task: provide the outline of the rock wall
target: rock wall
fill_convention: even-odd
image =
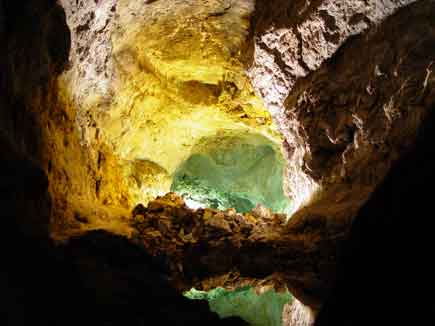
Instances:
[[[129,213],[125,209],[130,204],[125,196],[127,185],[120,171],[118,162],[104,144],[95,141],[91,146],[82,142],[79,101],[66,85],[70,84],[70,75],[65,73],[74,65],[73,55],[69,50],[76,51],[74,34],[67,24],[65,10],[55,2],[46,0],[33,5],[27,1],[17,4],[7,1],[2,2],[1,38],[4,45],[1,52],[0,62],[2,73],[0,83],[0,111],[1,139],[20,157],[30,161],[47,175],[50,198],[49,216],[43,221],[38,222],[41,227],[34,225],[27,228],[45,236],[49,233],[53,236],[62,237],[71,230],[76,231],[98,227],[104,224],[115,231],[123,229],[116,223]],[[6,150],[3,154],[6,159],[8,155]],[[105,182],[101,182],[103,174]],[[91,131],[91,126],[85,125]]]
[[[276,272],[273,262],[279,262],[277,285],[286,284],[300,301],[319,308],[333,286],[337,250],[351,220],[397,159],[412,148],[419,129],[434,106],[435,1],[258,1],[254,12],[253,1],[211,1],[201,7],[201,1],[133,1],[61,1],[63,8],[54,1],[0,1],[0,72],[0,124],[2,213],[10,234],[2,240],[5,248],[19,241],[19,255],[5,249],[4,258],[11,267],[4,275],[15,311],[21,312],[37,301],[44,287],[55,276],[56,282],[49,292],[55,298],[64,275],[74,285],[66,288],[64,297],[72,307],[81,289],[86,289],[87,303],[93,303],[92,293],[105,287],[123,292],[126,278],[134,283],[143,266],[135,266],[124,274],[122,253],[106,271],[114,251],[121,252],[144,253],[127,240],[101,231],[79,236],[84,231],[102,227],[131,237],[129,207],[170,187],[169,176],[202,137],[213,135],[220,129],[254,131],[278,143],[282,139],[271,123],[272,116],[281,131],[288,160],[288,192],[296,202],[296,211],[287,226],[281,219],[270,229],[256,228],[252,239],[227,227],[238,214],[217,212],[208,223],[225,233],[220,238],[201,238],[207,245],[215,241],[219,250],[208,253],[186,251],[189,266],[212,267],[212,276],[188,269],[185,275],[172,265],[179,278],[191,285],[208,277],[209,286],[220,285],[235,266],[241,270],[236,279],[259,282]],[[431,292],[430,269],[423,263],[430,255],[430,226],[426,219],[417,223],[408,219],[424,216],[421,203],[430,203],[430,191],[424,184],[431,181],[430,152],[419,150],[410,168],[399,169],[382,196],[377,191],[357,219],[356,230],[361,227],[366,241],[349,243],[349,256],[362,254],[352,246],[367,246],[360,264],[345,256],[343,270],[337,286],[320,316],[319,323],[355,321],[374,287],[348,286],[366,277],[355,269],[369,273],[366,284],[383,285],[376,307],[390,300],[387,310],[390,317],[396,307],[409,308],[408,320],[419,321],[411,312],[419,311],[416,302],[403,307],[396,285],[408,277],[417,282],[416,290],[407,284],[402,288],[409,297],[416,298],[427,283]],[[100,308],[109,309],[131,299],[131,292],[112,295],[103,291]],[[175,243],[188,237],[178,228],[162,255],[191,246]],[[396,272],[382,260],[392,253],[391,265],[400,270],[402,256],[409,260],[408,267],[390,282],[387,278]],[[49,233],[58,237],[75,236],[58,251],[47,238]],[[346,303],[347,287],[362,295],[356,306]],[[241,60],[246,60],[250,80],[272,115],[257,98],[243,71]],[[35,272],[35,282],[24,278],[29,267],[42,264]],[[139,323],[144,318],[140,304],[132,308]],[[249,247],[247,252],[239,252],[239,234]],[[44,303],[31,308],[43,320]],[[136,185],[134,176],[138,174],[153,176]],[[369,246],[372,228],[379,229],[373,247]],[[17,325],[29,317],[15,312],[9,318],[19,318]],[[166,216],[158,212],[150,220],[165,221]],[[143,189],[164,184],[142,197]],[[219,261],[218,254],[223,252],[233,260]],[[429,311],[431,300],[423,296],[424,307]],[[348,307],[348,315],[340,317],[340,307]],[[432,136],[428,135],[422,148],[429,148]],[[154,223],[153,228],[160,230],[166,223]],[[401,186],[402,172],[410,175]],[[150,221],[142,221],[144,235]],[[422,173],[413,184],[415,170]],[[59,307],[53,298],[45,303]],[[175,291],[167,290],[171,299],[176,297]],[[150,242],[161,238],[154,232]],[[159,284],[169,290],[166,280]],[[395,233],[387,238],[390,226]],[[120,321],[113,311],[114,324]],[[139,286],[146,292],[149,284]],[[44,240],[32,241],[28,236]],[[22,306],[19,297],[26,297]],[[379,266],[379,271],[368,267]]]
[[[433,185],[435,181],[434,166],[434,157],[435,121],[433,112],[420,131],[416,146],[399,160],[357,215],[353,224],[348,241],[343,244],[343,252],[339,261],[337,283],[330,296],[326,301],[315,324],[319,326],[328,325],[412,325],[425,326],[433,325],[435,321],[435,307],[433,295],[435,288],[434,278],[435,268],[427,259],[433,255],[433,236],[434,224],[432,204],[433,198]],[[434,16],[434,7],[429,7],[423,2],[417,6],[422,13]]]
[[[96,169],[100,201],[108,204],[132,207],[139,202],[145,204],[150,200],[169,191],[174,172],[194,151],[203,138],[217,136],[221,131],[250,132],[261,134],[279,145],[281,138],[272,124],[270,116],[260,99],[256,97],[241,64],[240,56],[248,35],[249,19],[255,6],[253,1],[228,0],[224,1],[160,1],[146,2],[134,0],[96,2],[72,1],[61,1],[65,9],[72,36],[72,46],[69,69],[62,75],[63,86],[70,95],[76,113],[75,126],[79,130],[81,143],[89,147],[93,160],[104,157],[103,164],[114,169]]]
[[[348,223],[394,162],[412,143],[422,120],[433,105],[433,30],[432,1],[422,1],[414,4],[410,1],[282,1],[266,2],[258,1],[251,56],[247,58],[248,72],[254,86],[264,100],[285,138],[285,145],[289,162],[288,173],[288,189],[298,208],[292,219],[294,223],[310,217],[325,218],[332,222]]]
[[[102,217],[95,191],[94,161],[87,148],[80,144],[70,94],[66,93],[59,76],[67,67],[70,42],[64,11],[54,0],[27,1],[0,1],[0,115],[0,218],[3,226],[0,241],[1,268],[0,275],[2,322],[7,325],[45,324],[50,325],[104,324],[109,325],[143,325],[147,323],[169,325],[218,325],[222,323],[216,314],[210,312],[206,302],[192,302],[183,297],[170,286],[153,258],[123,238],[107,232],[92,232],[83,237],[76,237],[70,242],[52,242],[48,228],[58,223],[95,224],[88,216]],[[93,203],[94,214],[81,215],[78,210],[81,199]],[[241,320],[225,320],[225,325],[242,325]],[[62,231],[66,225],[58,225]]]
[[[347,224],[395,160],[409,145],[430,103],[433,79],[431,73],[430,33],[421,41],[420,29],[431,30],[430,16],[416,21],[410,12],[410,24],[396,23],[393,18],[384,20],[410,1],[366,2],[295,1],[291,3],[276,1],[272,4],[258,1],[254,12],[253,3],[212,1],[202,8],[195,2],[162,4],[158,1],[144,5],[134,1],[77,2],[64,0],[62,4],[71,32],[71,51],[66,51],[59,33],[53,36],[48,17],[40,23],[44,39],[40,61],[41,75],[51,76],[42,92],[27,91],[22,111],[34,111],[32,119],[42,127],[32,132],[22,144],[33,150],[42,146],[31,142],[45,140],[39,161],[49,176],[55,211],[68,212],[53,218],[53,232],[61,236],[68,229],[84,229],[99,225],[119,229],[128,208],[169,191],[171,176],[179,164],[189,157],[201,138],[215,135],[222,129],[258,132],[278,143],[282,140],[273,129],[269,114],[255,97],[243,72],[240,60],[245,59],[252,84],[267,106],[285,139],[283,147],[289,162],[285,189],[295,203],[293,223],[302,223],[307,218],[326,218],[330,223]],[[19,60],[19,45],[12,45],[8,61]],[[33,63],[31,59],[24,63],[10,63],[19,72]],[[58,72],[67,70],[57,78],[48,71]],[[178,44],[170,51],[165,50],[169,43]],[[230,30],[222,29],[226,25],[235,27]]]
[[[315,319],[315,315],[313,311],[308,307],[304,305],[298,300],[295,300],[288,304],[284,307],[282,324],[286,326],[310,326],[314,325]]]
[[[51,1],[40,1],[34,6],[29,2],[24,2],[20,4],[2,1],[1,5],[2,13],[1,29],[2,49],[0,53],[0,63],[2,73],[0,79],[0,120],[1,132],[0,136],[4,149],[1,154],[2,160],[13,162],[21,160],[28,161],[25,165],[48,172],[59,175],[61,180],[63,166],[56,166],[53,170],[53,161],[57,153],[62,150],[57,145],[68,141],[68,122],[69,118],[63,107],[58,107],[56,79],[67,63],[69,47],[69,31],[66,25],[64,13],[61,7],[56,5]],[[47,236],[51,211],[38,221],[33,222],[22,220],[28,226],[22,225],[37,236]],[[62,134],[59,138],[47,138],[50,133]],[[18,178],[22,179],[17,170],[13,175]],[[32,179],[29,174],[29,187],[32,187]],[[27,206],[23,202],[22,207]]]

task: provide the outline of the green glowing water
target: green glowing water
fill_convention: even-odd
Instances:
[[[284,305],[292,300],[292,295],[288,292],[280,293],[270,290],[260,295],[256,294],[252,287],[245,287],[232,291],[228,291],[222,288],[215,289],[208,292],[198,291],[193,289],[185,293],[185,296],[191,299],[197,299],[208,300],[210,309],[218,314],[222,318],[234,316],[238,316],[253,326],[281,326],[282,322],[282,313]]]

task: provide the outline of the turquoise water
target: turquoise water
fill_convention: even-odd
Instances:
[[[218,314],[222,318],[234,316],[240,317],[253,326],[281,326],[282,322],[282,312],[284,305],[292,300],[292,295],[288,292],[280,293],[270,290],[260,295],[256,294],[252,287],[245,287],[232,291],[228,291],[222,288],[215,289],[208,292],[199,291],[192,289],[184,295],[191,299],[199,299],[208,300],[210,309]]]

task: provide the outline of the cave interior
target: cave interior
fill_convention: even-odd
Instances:
[[[433,249],[432,186],[435,182],[435,113],[435,0],[380,1],[236,0],[30,0],[16,1],[0,0],[0,216],[2,223],[0,284],[5,325],[235,325],[270,326],[435,325],[435,270],[432,263]]]

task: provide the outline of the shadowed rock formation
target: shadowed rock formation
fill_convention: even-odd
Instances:
[[[288,228],[285,224],[286,220],[284,214],[272,214],[266,209],[259,207],[249,213],[243,215],[236,213],[234,209],[223,211],[208,209],[193,210],[188,208],[180,197],[171,193],[152,202],[146,207],[137,206],[133,213],[133,240],[153,256],[160,257],[175,287],[181,290],[187,290],[193,287],[204,290],[209,290],[220,286],[233,289],[246,285],[263,286],[270,285],[280,290],[287,286],[294,295],[312,306],[317,307],[329,288],[329,281],[334,278],[333,268],[340,239],[344,237],[344,231],[328,228],[321,224],[306,224],[297,228]]]
[[[433,297],[435,282],[433,278],[435,266],[427,259],[433,255],[433,231],[435,226],[432,210],[433,193],[432,186],[435,181],[435,150],[433,144],[435,137],[435,120],[432,112],[430,121],[426,123],[419,134],[417,145],[402,158],[392,169],[358,214],[352,227],[349,239],[343,245],[343,252],[338,266],[337,284],[321,310],[316,325],[407,325],[425,326],[435,324],[435,301]]]
[[[220,285],[231,289],[242,285],[287,287],[299,301],[285,309],[284,321],[302,326],[314,322],[310,307],[319,312],[318,325],[432,325],[433,317],[431,250],[431,204],[433,126],[435,41],[435,1],[335,1],[235,0],[143,1],[135,0],[101,1],[44,0],[12,2],[0,0],[0,214],[3,221],[1,286],[7,324],[76,325],[85,321],[97,325],[144,325],[157,318],[160,324],[191,325],[223,323],[201,302],[190,302],[179,293],[193,286],[206,290]],[[270,140],[286,156],[285,192],[296,205],[290,219],[259,207],[241,216],[233,210],[189,209],[173,193],[154,200],[169,191],[177,167],[198,152],[195,146],[202,139],[213,139],[213,147],[224,133],[255,133]],[[349,241],[344,241],[356,215]],[[240,324],[240,319],[222,322]]]
[[[0,240],[1,266],[0,277],[3,324],[8,325],[25,325],[30,324],[63,325],[91,324],[98,325],[143,325],[149,322],[167,325],[184,325],[223,324],[217,315],[210,312],[206,302],[193,302],[181,296],[165,279],[158,264],[141,249],[133,245],[126,239],[104,231],[91,233],[70,241],[67,245],[55,244],[49,237],[49,227],[53,212],[51,199],[56,192],[50,194],[48,181],[57,182],[52,188],[69,186],[61,183],[66,180],[52,175],[60,168],[47,161],[49,178],[40,166],[46,159],[61,154],[58,147],[47,149],[59,140],[51,138],[61,130],[62,142],[68,148],[68,140],[75,136],[68,133],[69,120],[62,107],[56,107],[56,90],[52,80],[66,63],[69,44],[68,30],[62,8],[53,1],[26,1],[18,2],[0,1],[1,39],[4,43],[0,52],[1,77],[0,100],[1,127],[0,142],[1,149],[0,162],[0,214],[3,232]],[[224,324],[243,325],[242,321],[228,319]],[[55,125],[47,128],[55,133],[49,135],[43,122]]]
[[[425,114],[432,104],[433,80],[432,72],[433,58],[433,1],[420,1],[399,10],[403,6],[414,1],[312,1],[258,1],[254,30],[254,51],[250,58],[249,73],[254,86],[264,99],[285,138],[289,163],[288,178],[288,189],[299,209],[296,215],[301,217],[319,215],[344,221],[352,217],[395,160],[412,141],[413,136]]]
[[[244,242],[252,233],[241,234],[239,225],[234,231],[228,223],[231,219],[221,212],[222,230],[227,226],[227,235],[222,234],[214,260],[208,259],[207,271],[213,271],[213,261],[223,270],[234,268],[246,271],[263,273],[263,277],[280,271],[292,278],[288,285],[303,302],[316,306],[325,298],[331,285],[336,249],[333,244],[344,237],[354,215],[397,158],[412,146],[420,126],[434,106],[432,66],[435,55],[433,44],[435,39],[434,1],[415,3],[397,12],[371,31],[363,35],[349,39],[334,56],[308,77],[298,80],[286,101],[288,120],[297,119],[300,130],[310,151],[303,158],[305,169],[312,179],[322,185],[311,202],[297,211],[285,227],[279,223],[268,229],[259,229],[253,233],[266,237],[265,244],[257,240]],[[232,243],[231,234],[248,248]],[[206,238],[197,241],[207,243],[211,242],[207,235],[199,235]],[[191,257],[200,257],[201,253],[196,251]],[[227,261],[219,261],[217,257],[228,257]],[[198,267],[196,276],[200,277],[202,268]],[[249,259],[251,255],[265,259]],[[274,234],[271,240],[267,238],[267,234]],[[250,267],[238,266],[247,262]],[[160,254],[171,251],[165,248]],[[366,56],[358,56],[363,50]],[[162,216],[172,216],[170,212]],[[291,276],[293,272],[299,276]],[[314,230],[315,236],[309,230]],[[298,239],[299,243],[291,240]]]

